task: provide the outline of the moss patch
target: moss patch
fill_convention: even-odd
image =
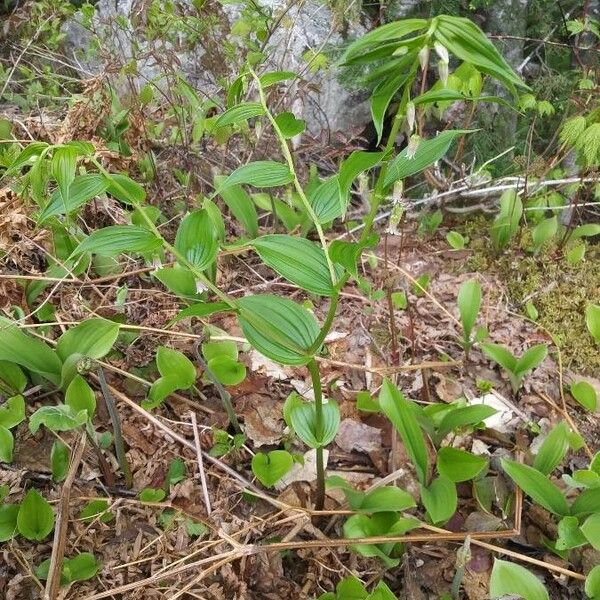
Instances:
[[[555,247],[535,257],[523,251],[530,243],[530,235],[528,229],[522,229],[520,239],[515,239],[511,247],[498,254],[490,247],[490,240],[485,234],[489,232],[490,222],[484,218],[477,218],[465,225],[465,232],[472,240],[469,246],[473,252],[467,266],[471,271],[488,271],[496,274],[503,283],[507,292],[517,311],[525,313],[525,303],[532,301],[539,314],[537,321],[554,336],[561,350],[565,367],[586,375],[597,376],[600,371],[600,349],[595,344],[585,325],[585,309],[588,303],[600,303],[600,244],[588,244],[585,261],[570,266]]]

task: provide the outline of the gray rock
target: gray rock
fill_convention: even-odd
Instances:
[[[219,93],[221,80],[234,76],[222,42],[233,39],[229,36],[231,26],[240,15],[240,6],[207,2],[202,9],[213,24],[211,33],[202,37],[193,51],[182,51],[176,40],[147,40],[143,35],[147,9],[139,7],[136,0],[98,0],[92,27],[102,41],[97,53],[93,52],[95,35],[81,25],[79,14],[65,26],[66,43],[76,67],[84,77],[108,73],[114,85],[123,90],[139,90],[149,79],[163,86],[171,85],[174,66],[200,94],[209,97]],[[366,93],[349,89],[340,82],[340,72],[332,60],[327,68],[311,73],[303,56],[306,51],[323,52],[335,58],[345,42],[366,33],[366,29],[360,25],[345,24],[343,34],[329,6],[316,0],[308,0],[290,5],[284,0],[260,0],[261,6],[271,10],[276,19],[282,17],[268,44],[268,68],[272,70],[289,70],[302,74],[302,81],[295,83],[286,96],[286,105],[307,122],[307,129],[313,136],[324,136],[337,132],[359,134],[369,122],[370,117]],[[138,72],[118,81],[119,67],[135,58]],[[181,7],[190,10],[189,2],[183,0]],[[127,25],[126,30],[118,25],[119,19]]]

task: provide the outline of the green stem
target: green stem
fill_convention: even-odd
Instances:
[[[330,273],[333,284],[335,285],[337,280],[335,268],[328,252],[328,245],[320,222],[314,210],[303,189],[296,172],[294,162],[285,137],[275,119],[269,110],[264,92],[259,78],[253,70],[249,68],[250,73],[256,82],[262,107],[280,143],[281,149],[288,166],[293,177],[293,184],[303,204],[306,211],[313,222],[323,249]]]
[[[323,420],[323,399],[320,375],[318,365],[313,358],[307,366],[311,376],[315,401],[315,436],[317,440],[321,440],[323,436],[324,423]],[[316,488],[315,507],[316,510],[322,510],[324,505],[325,495],[325,480],[324,457],[324,447],[319,445],[316,450],[317,490]]]

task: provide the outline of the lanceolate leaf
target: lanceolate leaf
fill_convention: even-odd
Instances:
[[[465,340],[469,341],[471,337],[471,333],[476,322],[480,307],[481,301],[481,285],[475,280],[469,280],[462,284],[460,288],[457,301],[463,327]]]
[[[565,498],[560,490],[544,475],[535,469],[526,465],[507,459],[501,461],[505,471],[522,490],[536,502],[551,512],[561,516],[565,516],[569,514],[569,508]]]
[[[266,188],[282,186],[290,183],[293,179],[293,175],[287,165],[273,161],[255,161],[242,166],[237,169],[232,173],[222,182],[217,191],[220,194],[223,189],[236,185],[246,184],[261,188]]]
[[[174,320],[177,321],[187,317],[196,317],[201,318],[220,312],[228,311],[233,309],[230,305],[224,302],[215,302],[209,303],[201,302],[203,303],[198,303],[180,311],[177,315]]]
[[[541,445],[533,463],[533,467],[545,475],[550,474],[560,463],[563,459],[569,447],[569,429],[565,422],[561,421],[558,425],[551,430]]]
[[[66,202],[58,188],[52,195],[49,202],[42,211],[39,218],[40,223],[51,216],[68,213],[76,210],[90,200],[106,191],[109,185],[108,179],[101,174],[95,173],[90,173],[80,176],[76,176],[70,186],[68,199]]]
[[[585,515],[591,513],[600,512],[600,487],[596,488],[588,489],[581,492],[571,506],[571,514],[575,516]]]
[[[221,183],[225,181],[225,177],[215,177],[215,185],[219,190],[219,194],[233,215],[243,226],[249,236],[254,239],[258,234],[258,217],[254,203],[251,198],[241,186],[231,186],[220,189]]]
[[[453,515],[457,507],[457,493],[455,484],[445,477],[441,476],[433,480],[430,486],[421,488],[421,499],[433,524],[445,523]]]
[[[547,591],[542,582],[532,573],[522,566],[506,561],[495,559],[490,581],[490,598],[494,599],[515,595],[526,600],[549,600],[549,596]]]
[[[514,72],[498,51],[476,24],[466,18],[443,15],[437,18],[437,26],[434,33],[436,39],[458,58],[477,67],[481,71],[499,80],[513,92],[516,85],[525,89],[529,89]]]
[[[19,533],[29,540],[36,541],[40,541],[49,535],[54,527],[54,515],[51,505],[35,490],[31,488],[21,503],[17,517],[17,525]]]
[[[250,344],[261,353],[269,358],[283,364],[298,365],[306,364],[311,360],[312,356],[308,351],[317,339],[319,332],[318,324],[312,315],[303,307],[290,300],[270,295],[253,295],[242,298],[237,302],[239,310],[239,321],[245,336]]]
[[[24,333],[14,324],[0,316],[0,360],[10,361],[18,364],[33,372],[38,373],[53,383],[59,384],[62,362],[55,352],[42,341],[35,339]]]
[[[220,127],[231,125],[235,125],[246,121],[251,118],[265,114],[261,104],[257,102],[248,102],[239,104],[227,110],[216,119],[215,126]]]
[[[497,412],[493,407],[485,405],[475,405],[453,409],[446,414],[442,420],[438,429],[438,435],[442,438],[450,432],[461,427],[474,426],[483,421]]]
[[[425,485],[428,475],[428,452],[424,437],[417,420],[414,407],[390,381],[385,379],[379,397],[379,402],[381,409],[390,420],[399,433],[405,446],[406,450],[414,465],[420,482]]]
[[[380,143],[383,133],[383,126],[386,113],[392,99],[401,87],[404,85],[408,78],[408,74],[400,70],[395,75],[384,79],[376,86],[370,99],[371,113],[377,136],[377,143]]]
[[[349,46],[342,58],[342,64],[352,64],[360,60],[367,52],[384,44],[392,42],[399,42],[406,36],[417,31],[422,30],[428,25],[428,21],[424,19],[404,19],[380,27],[365,35]],[[397,46],[389,50],[389,54],[393,53]]]
[[[486,468],[488,463],[486,459],[466,451],[450,447],[443,447],[438,451],[437,462],[438,472],[453,482],[458,482],[467,481],[474,478],[478,475]]]
[[[433,138],[421,141],[418,146],[412,158],[408,156],[408,149],[404,149],[390,164],[387,171],[384,183],[387,188],[397,181],[413,175],[422,171],[439,160],[445,155],[454,139],[461,135],[467,134],[473,132],[470,130],[449,130],[441,133]]]
[[[77,157],[77,149],[71,146],[65,146],[54,149],[51,164],[52,174],[58,185],[64,203],[69,201],[69,188],[75,177]]]
[[[100,229],[95,231],[81,242],[73,253],[76,255],[87,252],[104,256],[115,256],[119,254],[128,252],[141,253],[148,253],[156,250],[161,246],[162,240],[145,228],[133,225],[115,225]]]
[[[189,214],[184,218],[179,227],[176,236],[174,246],[190,262],[199,270],[203,270],[209,266],[214,260],[217,254],[218,249],[218,245],[216,237],[216,230],[208,213],[205,209],[200,209]]]
[[[57,342],[56,351],[60,358],[64,361],[71,355],[78,354],[92,358],[97,359],[101,358],[109,352],[116,340],[119,332],[119,325],[114,322],[99,318],[91,318],[71,328],[62,335]]]
[[[289,281],[310,292],[325,296],[331,296],[334,292],[334,287],[324,252],[320,246],[307,239],[288,235],[267,235],[254,240],[253,245],[263,261],[283,277]],[[340,269],[337,276],[342,275]]]

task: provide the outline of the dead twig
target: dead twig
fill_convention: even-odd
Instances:
[[[195,412],[191,411],[190,413],[192,428],[193,429],[197,460],[199,475],[201,483],[205,506],[208,515],[211,515],[211,505],[207,485],[201,446],[197,420]]]
[[[59,591],[67,534],[69,518],[69,508],[71,489],[82,458],[86,442],[86,432],[83,430],[72,453],[71,462],[67,476],[62,486],[60,502],[57,510],[56,527],[54,537],[48,577],[44,593],[44,600],[55,600]]]

